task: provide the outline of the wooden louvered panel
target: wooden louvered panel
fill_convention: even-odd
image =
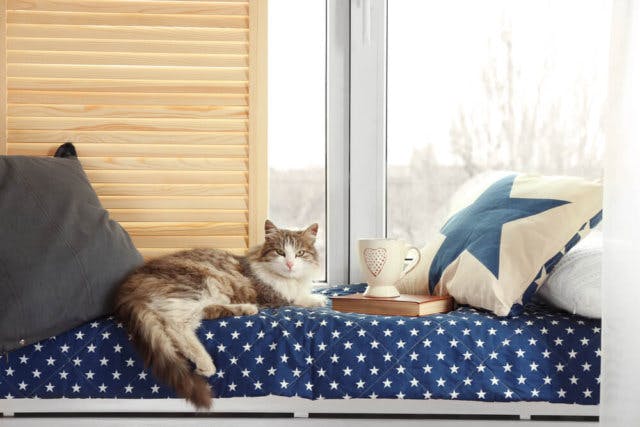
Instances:
[[[266,208],[266,2],[262,0],[243,1],[75,0],[2,0],[2,37],[7,49],[0,57],[2,63],[3,123],[0,150],[9,154],[50,156],[59,144],[68,140],[75,144],[88,177],[111,216],[122,223],[146,258],[193,246],[225,248],[242,254],[249,245],[261,241]]]

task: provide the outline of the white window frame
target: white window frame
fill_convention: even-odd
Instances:
[[[386,126],[387,0],[327,0],[327,77],[326,120],[327,156],[326,161],[327,283],[331,285],[363,282],[355,249],[357,240],[361,238],[386,237]]]

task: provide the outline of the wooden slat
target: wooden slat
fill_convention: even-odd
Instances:
[[[160,248],[165,247],[173,248],[178,247],[197,247],[220,248],[247,248],[247,242],[246,237],[240,236],[140,236],[132,235],[132,240],[137,247],[156,247]]]
[[[247,158],[247,147],[243,145],[190,145],[122,144],[113,144],[75,143],[76,150],[81,157],[145,157],[149,158],[158,157],[203,158],[213,157],[236,158]],[[7,152],[12,155],[47,156],[53,155],[59,145],[59,141],[55,143],[9,143]]]
[[[113,92],[105,93],[93,92],[40,91],[36,90],[11,90],[8,94],[7,102],[13,104],[63,104],[67,105],[80,103],[94,105],[108,105],[112,104],[121,105],[159,106],[173,105],[179,96],[179,104],[185,106],[248,106],[248,96],[243,94],[192,93],[172,94],[149,93]]]
[[[238,81],[248,81],[248,70],[243,67],[182,67],[160,66],[130,66],[124,67],[116,65],[86,65],[32,64],[10,63],[7,66],[7,77],[34,78],[100,79],[165,80],[170,80],[178,78],[182,81],[196,80],[201,81],[219,81],[223,80]]]
[[[104,143],[117,144],[174,144],[178,143],[182,145],[246,145],[248,141],[246,132],[178,132],[156,131],[139,131],[127,130],[121,131],[99,130],[95,131],[75,130],[10,130],[7,137],[11,143],[55,143],[59,144],[67,141],[75,143],[93,143],[100,144]]]
[[[162,14],[105,13],[84,13],[40,11],[16,11],[8,10],[7,15],[7,24],[72,25],[100,25],[174,27],[235,28],[248,28],[248,18],[244,16],[196,15]]]
[[[201,41],[218,42],[225,41],[248,42],[248,29],[212,28],[132,27],[117,25],[108,26],[92,25],[40,25],[29,23],[26,24],[12,24],[7,26],[7,36],[13,37],[57,38],[92,39],[155,41],[160,40]]]
[[[66,78],[41,78],[7,77],[7,89],[14,90],[68,91],[77,92],[128,92],[132,94],[150,94],[163,93],[173,93],[175,104],[183,104],[181,98],[183,94],[201,94],[205,93],[220,94],[248,94],[248,84],[244,81],[159,80],[112,79]]]
[[[224,195],[231,196],[247,196],[247,186],[239,184],[108,184],[94,183],[93,188],[99,196],[172,196],[176,195],[183,196],[220,196]]]
[[[37,104],[26,105],[25,104],[10,105],[10,116],[15,117],[72,117],[87,118],[92,117],[115,118],[183,118],[194,119],[198,118],[209,119],[215,118],[244,119],[248,118],[248,108],[235,106],[184,106],[180,105],[162,106],[137,106],[133,107],[120,105],[67,105],[59,104],[55,105]]]
[[[142,157],[79,157],[85,170],[149,170],[161,174],[165,171],[234,171],[247,172],[247,161],[243,159],[209,158],[172,158]]]
[[[183,197],[175,196],[101,196],[100,200],[103,206],[107,209],[211,209],[234,210],[247,210],[247,201],[246,197],[232,196]]]
[[[241,235],[243,236],[247,234],[247,225],[242,223],[225,223],[203,222],[191,222],[187,223],[181,222],[123,222],[119,223],[132,235],[171,236],[236,236]]]
[[[166,255],[185,250],[187,250],[190,248],[137,248],[142,255],[147,260],[161,256]],[[244,248],[220,248],[222,249],[236,255],[245,255],[248,249]]]
[[[111,170],[90,170],[86,172],[91,182],[96,183],[118,183],[149,184],[153,183],[162,184],[247,184],[247,174],[243,172],[176,171],[166,171],[159,173],[156,171],[133,171]]]
[[[126,222],[134,222],[138,221],[145,222],[157,221],[162,222],[203,222],[207,221],[216,222],[246,222],[248,216],[246,211],[227,211],[199,209],[195,210],[177,209],[152,210],[144,209],[111,209],[109,212],[111,218],[117,221]]]
[[[179,14],[214,15],[248,15],[248,8],[246,3],[234,3],[210,1],[140,1],[107,1],[85,0],[81,1],[75,0],[7,0],[7,6],[8,10],[28,10],[47,11],[105,13],[112,13]]]
[[[18,37],[8,37],[7,42],[7,50],[32,50],[52,52],[64,51],[85,52],[103,52],[154,53],[209,54],[234,54],[243,55],[248,53],[248,44],[244,42],[224,41],[213,41],[155,40],[151,42],[144,40],[106,39],[50,38]]]
[[[211,54],[153,53],[129,53],[117,52],[113,53],[97,52],[56,52],[32,50],[10,50],[7,54],[9,63],[51,64],[119,65],[151,66],[212,67],[248,67],[248,59],[246,55]]]
[[[116,130],[139,131],[180,131],[184,132],[209,130],[214,131],[247,131],[247,119],[154,119],[132,118],[88,118],[16,117],[9,116],[7,120],[7,126],[9,130],[58,130],[62,129],[78,131],[87,131],[91,130],[98,131]]]

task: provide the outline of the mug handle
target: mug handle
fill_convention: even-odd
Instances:
[[[416,247],[412,246],[408,248],[407,253],[412,250],[414,250],[417,252],[418,256],[417,258],[408,269],[403,271],[401,275],[401,279],[402,278],[407,274],[411,272],[419,263],[421,259],[421,253],[419,249]]]

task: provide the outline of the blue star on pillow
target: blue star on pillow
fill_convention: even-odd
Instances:
[[[490,310],[501,316],[518,314],[535,292],[561,257],[600,221],[602,213],[602,187],[600,183],[573,177],[511,174],[492,181],[475,193],[458,195],[464,201],[462,209],[452,213],[436,237],[421,252],[420,267],[408,275],[397,285],[402,293],[450,294],[460,303]]]
[[[516,175],[512,175],[497,181],[486,190],[469,206],[456,213],[441,229],[441,233],[446,237],[435,256],[429,271],[429,281],[432,293],[435,284],[439,282],[443,270],[454,261],[465,250],[470,251],[497,279],[499,275],[500,246],[503,224],[519,219],[528,217],[565,204],[570,202],[564,200],[525,198],[511,198],[511,191]]]

